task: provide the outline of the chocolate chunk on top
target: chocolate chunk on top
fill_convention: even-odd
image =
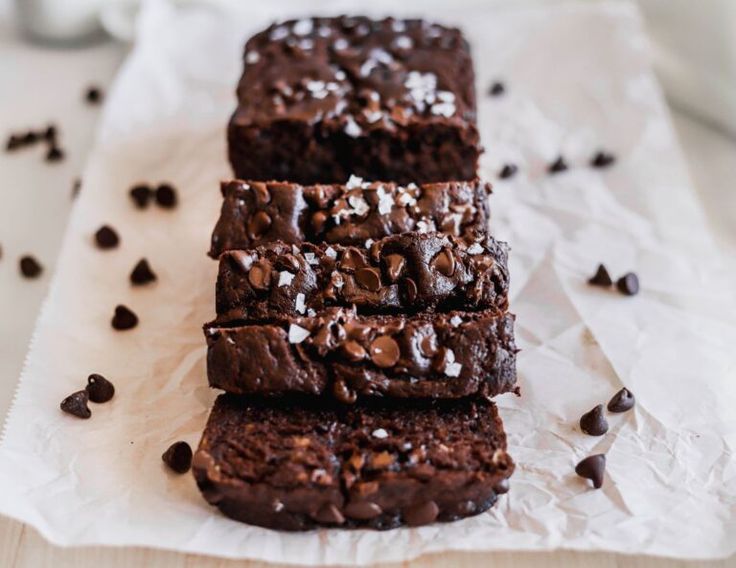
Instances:
[[[635,398],[632,392],[624,387],[614,395],[608,403],[607,407],[610,412],[618,413],[625,412],[634,407],[635,403]]]

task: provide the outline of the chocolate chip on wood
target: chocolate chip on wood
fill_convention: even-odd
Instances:
[[[319,526],[389,529],[404,525],[415,526],[448,521],[478,514],[492,506],[500,493],[507,491],[514,465],[506,450],[506,438],[495,406],[488,401],[466,399],[449,403],[428,400],[356,404],[347,406],[307,396],[270,399],[224,395],[217,399],[193,460],[192,471],[205,499],[228,516],[246,523],[282,530],[308,530]]]

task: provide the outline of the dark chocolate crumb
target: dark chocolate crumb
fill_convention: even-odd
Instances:
[[[66,397],[60,404],[61,410],[82,419],[87,419],[91,417],[91,412],[88,406],[88,395],[87,391],[84,390],[78,391]]]
[[[154,281],[158,278],[152,270],[147,260],[143,257],[135,266],[130,275],[130,280],[133,285],[144,285]]]
[[[139,320],[138,319],[137,315],[124,305],[118,305],[115,309],[114,315],[111,321],[112,327],[117,330],[128,330],[137,326]]]
[[[21,273],[24,277],[29,278],[36,278],[42,273],[43,269],[42,265],[32,256],[27,255],[20,258],[19,264]]]
[[[90,86],[87,90],[85,94],[85,99],[87,103],[92,104],[97,104],[101,102],[103,96],[101,89],[95,86]]]
[[[506,89],[504,83],[500,81],[494,81],[490,86],[488,92],[490,96],[499,96],[504,94]]]
[[[509,164],[504,165],[499,174],[499,178],[504,179],[510,178],[516,174],[519,168],[514,164]]]
[[[140,184],[131,188],[129,192],[130,197],[134,202],[137,208],[142,209],[148,207],[150,201],[153,197],[154,192],[148,185]]]
[[[103,250],[115,248],[119,245],[119,237],[116,231],[111,227],[107,225],[104,225],[98,229],[95,234],[95,241],[98,247]]]
[[[173,444],[163,453],[162,458],[163,462],[173,471],[180,474],[186,473],[191,467],[193,453],[190,446],[187,442],[179,441]]]
[[[575,469],[576,474],[584,478],[591,480],[594,488],[598,489],[602,487],[606,462],[605,454],[597,454],[588,457],[579,462]]]
[[[177,204],[177,197],[175,189],[169,183],[163,183],[156,188],[155,199],[158,205],[164,208],[174,208]]]
[[[610,412],[618,413],[625,412],[634,407],[635,403],[635,398],[632,392],[625,388],[623,388],[615,394],[608,403],[607,407]]]
[[[580,426],[582,431],[587,434],[593,436],[601,436],[608,431],[609,426],[604,414],[604,408],[602,404],[599,404],[580,418]]]
[[[22,145],[32,145],[38,142],[42,138],[39,134],[33,131],[29,131],[22,136]]]
[[[107,402],[113,398],[115,391],[113,384],[101,375],[97,374],[91,374],[88,378],[88,383],[86,387],[86,391],[90,401],[97,403],[103,403]]]
[[[46,161],[51,162],[56,162],[60,161],[64,159],[65,155],[64,151],[59,147],[53,144],[48,150],[45,157]]]
[[[553,174],[563,172],[567,170],[568,166],[563,157],[564,156],[560,156],[548,166],[548,173]]]
[[[24,142],[21,136],[15,134],[11,134],[8,139],[6,143],[6,151],[10,152],[18,149],[24,146]]]
[[[46,129],[43,133],[43,139],[48,142],[54,146],[57,139],[57,129],[55,125],[51,124]]]
[[[597,168],[605,168],[611,165],[616,161],[616,157],[614,155],[604,151],[598,151],[593,157],[590,162],[590,166]]]
[[[617,288],[622,294],[630,296],[636,295],[639,291],[639,281],[637,276],[634,272],[629,272],[624,275],[617,280],[616,285]]]
[[[599,264],[596,273],[587,281],[590,285],[606,287],[612,286],[613,282],[607,270],[603,264]]]

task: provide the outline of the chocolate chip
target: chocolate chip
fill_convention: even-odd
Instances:
[[[111,321],[112,327],[117,330],[127,330],[136,327],[139,321],[137,315],[124,305],[118,305],[115,309],[114,315]]]
[[[248,273],[248,280],[253,287],[254,288],[260,290],[265,290],[269,288],[271,272],[270,265],[260,261],[252,266]]]
[[[88,406],[88,393],[84,390],[78,391],[66,397],[60,404],[61,410],[82,419],[87,419],[91,417],[91,412]]]
[[[591,160],[590,165],[596,168],[605,168],[613,164],[616,160],[615,156],[611,154],[604,151],[598,151]]]
[[[367,266],[366,259],[361,251],[354,247],[351,247],[345,250],[340,260],[340,269],[350,273],[358,268]]]
[[[88,395],[89,400],[96,403],[104,403],[113,398],[115,391],[113,384],[101,375],[97,374],[91,374],[88,378],[88,383],[86,387],[86,391]]]
[[[24,277],[31,279],[36,278],[42,273],[43,269],[42,265],[32,256],[27,255],[20,258],[19,264],[21,273]]]
[[[618,413],[625,412],[634,407],[635,403],[635,398],[632,392],[625,388],[623,388],[615,394],[608,403],[607,407],[610,412]]]
[[[395,282],[400,276],[405,264],[405,259],[402,255],[396,254],[390,254],[385,257],[387,275],[390,282]]]
[[[101,102],[102,98],[102,92],[98,87],[94,86],[90,86],[87,90],[85,94],[85,99],[87,103],[92,104],[97,104]]]
[[[495,485],[493,489],[496,494],[500,495],[505,494],[509,491],[510,487],[510,483],[508,477],[500,481]]]
[[[180,474],[186,473],[191,467],[193,453],[189,444],[183,441],[179,441],[174,443],[163,453],[162,458],[163,462],[173,471]]]
[[[370,345],[370,353],[371,359],[378,367],[385,368],[394,366],[398,361],[400,357],[400,351],[397,342],[389,336],[385,335],[376,338]]]
[[[266,184],[261,182],[251,182],[251,188],[255,194],[256,198],[256,203],[261,206],[266,205],[271,201],[271,196]]]
[[[432,333],[422,338],[419,344],[419,348],[421,352],[426,358],[431,358],[437,353],[436,336]]]
[[[367,354],[365,349],[357,342],[353,340],[348,340],[342,347],[343,350],[346,356],[350,361],[355,362],[361,361],[365,358]]]
[[[264,211],[258,211],[253,215],[248,224],[248,232],[251,239],[257,238],[265,233],[270,227],[272,223],[271,217]]]
[[[436,519],[439,513],[439,508],[435,502],[430,500],[422,504],[408,508],[403,511],[404,520],[408,526],[419,526],[431,523]]]
[[[616,285],[617,288],[622,294],[630,296],[636,295],[639,291],[639,281],[637,276],[634,272],[629,272],[617,280]]]
[[[359,268],[355,274],[355,278],[360,286],[374,292],[380,290],[381,286],[380,273],[376,268]]]
[[[518,167],[514,164],[509,164],[504,165],[500,171],[499,178],[503,179],[507,179],[515,175],[518,171]]]
[[[164,183],[156,187],[155,196],[155,201],[160,207],[170,209],[176,206],[178,201],[175,189],[170,184]]]
[[[494,81],[490,86],[488,92],[490,96],[499,96],[505,93],[505,85],[500,81]]]
[[[134,203],[137,208],[142,209],[147,208],[155,192],[147,185],[143,184],[139,184],[130,189],[129,194]]]
[[[402,286],[405,298],[408,303],[412,303],[416,300],[418,293],[417,285],[412,279],[408,278],[404,278],[402,281]]]
[[[380,506],[372,502],[364,501],[359,501],[355,502],[350,502],[344,509],[344,513],[347,517],[359,520],[370,520],[382,514],[382,510]]]
[[[134,267],[130,275],[130,280],[133,285],[144,285],[154,281],[158,278],[152,270],[147,260],[143,257]]]
[[[582,431],[587,434],[593,436],[601,436],[607,432],[609,427],[604,414],[604,408],[602,404],[599,404],[580,418],[580,426]]]
[[[11,134],[8,139],[5,147],[6,151],[10,152],[21,148],[24,144],[23,138],[15,134]]]
[[[568,166],[563,157],[559,156],[557,159],[548,166],[548,173],[553,174],[563,172],[567,170]]]
[[[48,126],[42,135],[43,139],[54,146],[57,138],[57,130],[56,126],[52,124]]]
[[[29,131],[23,135],[22,140],[22,145],[32,145],[38,142],[42,138],[39,134],[33,131]]]
[[[323,211],[318,211],[312,216],[311,221],[313,231],[317,234],[321,234],[324,230],[326,223],[328,219],[328,214]]]
[[[340,379],[336,379],[333,385],[333,393],[336,399],[341,402],[345,404],[352,404],[356,402],[357,398],[357,393],[346,385],[344,381]]]
[[[596,273],[587,282],[591,285],[606,287],[610,287],[613,283],[613,282],[607,270],[603,264],[599,264]]]
[[[323,524],[334,524],[339,525],[345,523],[345,518],[337,507],[331,503],[324,503],[314,515],[314,519]]]
[[[445,276],[451,277],[455,270],[455,258],[450,249],[446,248],[439,252],[432,262],[432,266],[439,272]]]
[[[56,162],[60,161],[64,159],[65,155],[64,151],[56,145],[52,145],[48,150],[45,157],[46,161],[51,162]]]
[[[591,480],[595,489],[602,487],[603,481],[606,462],[605,454],[596,454],[588,457],[579,462],[575,469],[576,474],[584,478]]]
[[[104,225],[97,230],[95,234],[95,241],[98,247],[102,250],[115,248],[119,245],[119,238],[117,232],[111,227],[107,225]]]

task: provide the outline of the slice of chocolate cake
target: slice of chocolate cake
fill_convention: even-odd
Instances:
[[[361,314],[464,310],[473,311],[492,309],[502,312],[507,310],[509,283],[506,246],[485,235],[470,243],[441,233],[405,233],[374,241],[369,248],[327,245],[271,243],[246,251],[228,251],[221,256],[216,291],[217,322],[268,322],[276,319],[317,313],[328,307],[348,307],[355,305]]]
[[[364,246],[368,239],[376,240],[390,235],[413,231],[423,232],[438,231],[461,237],[487,229],[489,215],[487,205],[490,186],[478,181],[436,183],[423,185],[368,182],[352,176],[345,185],[318,185],[304,186],[292,183],[273,182],[233,181],[223,183],[221,187],[224,199],[219,219],[212,235],[210,254],[214,259],[226,250],[249,249],[268,242],[281,241],[288,243],[322,242]]]
[[[290,317],[272,323],[235,326],[205,325],[208,348],[207,359],[208,380],[211,386],[237,394],[253,393],[280,394],[295,392],[314,394],[332,393],[339,401],[354,403],[359,395],[410,398],[458,398],[472,395],[491,396],[515,390],[516,379],[515,360],[517,351],[513,335],[513,315],[493,311],[434,314],[360,316],[352,309],[328,308],[314,316]]]
[[[486,400],[464,400],[449,404],[437,401],[403,401],[399,404],[363,404],[344,406],[314,397],[269,400],[222,395],[217,399],[192,464],[195,479],[206,500],[231,518],[247,523],[282,530],[306,530],[320,526],[388,529],[403,525],[417,526],[439,521],[450,521],[481,513],[493,505],[498,495],[507,491],[514,465],[506,450],[506,437],[495,406]]]

